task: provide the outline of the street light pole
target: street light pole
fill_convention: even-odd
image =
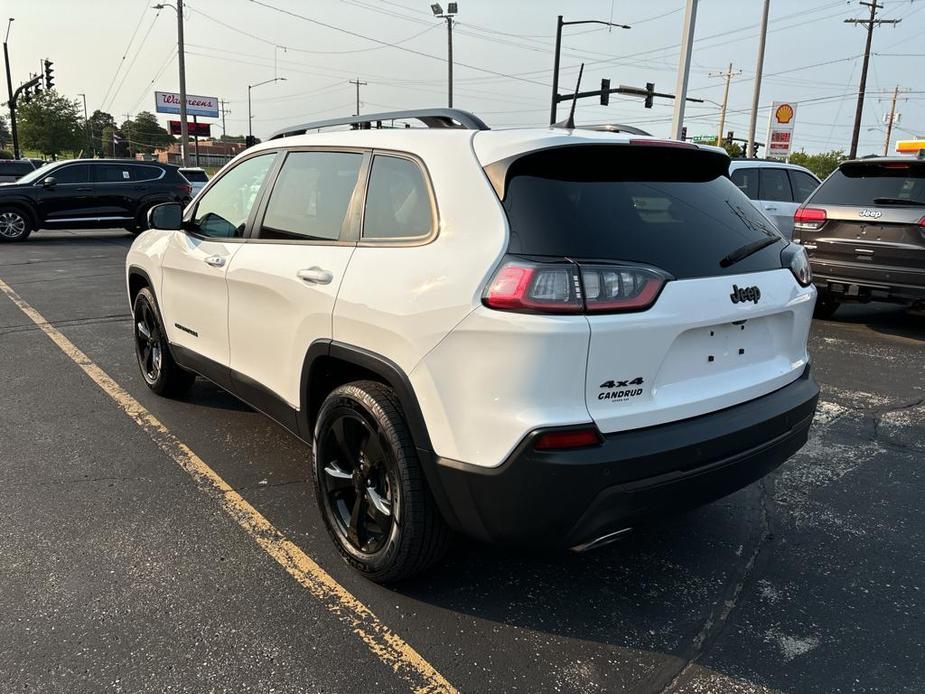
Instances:
[[[563,21],[563,17],[559,14],[557,22],[552,90],[550,113],[550,125],[554,125],[557,121],[558,87],[559,79],[560,57],[562,28],[567,25],[590,24],[599,24],[611,27],[626,29],[631,29],[629,25],[620,24],[599,20],[591,20]]]
[[[251,98],[251,90],[259,86],[279,81],[286,81],[286,77],[277,77],[258,83],[248,86],[248,136],[253,137],[252,128],[252,121]]]
[[[8,104],[10,115],[10,124],[14,158],[19,158],[19,153],[18,138],[15,109],[15,103],[11,77],[10,63],[8,53],[8,40],[11,24],[16,18],[9,18],[5,37],[3,44],[9,100]]]
[[[445,19],[447,26],[448,54],[448,107],[453,108],[453,53],[452,30],[455,16],[458,11],[458,6],[456,2],[449,2],[445,14],[440,3],[434,3],[430,5],[435,18]]]
[[[90,129],[89,124],[86,97],[86,93],[79,93],[78,95],[82,97],[83,101],[84,114],[85,118],[85,128],[87,139],[88,153],[90,153],[92,159],[92,146]]]
[[[756,64],[756,70],[751,112],[749,125],[748,138],[745,155],[746,158],[754,158],[754,147],[757,122],[757,115],[760,96],[761,84],[765,51],[767,29],[770,0],[764,0],[761,24],[761,30],[759,35],[758,50]]]
[[[675,92],[676,96],[673,113],[671,137],[677,140],[682,140],[682,131],[685,112],[687,92],[695,26],[698,0],[687,0],[684,19],[684,27],[681,41],[678,72]]]

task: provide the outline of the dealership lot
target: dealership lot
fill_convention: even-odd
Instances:
[[[878,304],[842,307],[832,321],[814,321],[810,347],[823,396],[811,440],[801,452],[768,479],[704,509],[638,530],[626,541],[581,556],[529,555],[459,541],[447,562],[416,580],[389,590],[364,581],[342,564],[328,540],[307,483],[306,448],[268,419],[202,380],[182,403],[151,395],[137,373],[122,271],[130,238],[122,232],[40,232],[26,243],[0,247],[0,279],[24,304],[0,295],[0,457],[5,483],[0,490],[0,640],[0,678],[10,691],[400,691],[454,687],[462,691],[922,691],[925,687],[925,568],[922,494],[925,450],[925,317]],[[107,393],[23,311],[25,305],[47,321],[364,607],[319,599],[245,530]],[[373,625],[408,645],[398,660],[379,651],[351,615],[367,607],[376,616]]]

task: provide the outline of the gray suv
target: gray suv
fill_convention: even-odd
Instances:
[[[816,312],[817,317],[830,317],[842,302],[888,301],[918,307],[925,305],[925,159],[891,157],[848,161],[841,164],[794,214],[794,241],[803,245],[809,256],[818,293]]]

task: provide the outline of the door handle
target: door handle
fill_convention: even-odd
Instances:
[[[91,186],[87,186],[85,187],[77,187],[75,190],[79,192],[89,192],[93,190]]]
[[[214,255],[206,258],[204,260],[207,264],[213,267],[223,267],[225,264],[225,257],[218,255]]]
[[[298,278],[309,283],[326,285],[331,283],[333,279],[333,273],[315,266],[310,268],[300,270],[296,273]]]
[[[776,211],[778,208],[776,206],[770,205],[766,205],[765,208],[766,210],[771,211]]]

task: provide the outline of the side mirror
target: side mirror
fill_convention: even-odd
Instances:
[[[169,230],[180,230],[182,226],[183,207],[179,203],[167,202],[153,206],[148,212],[148,227],[152,229]]]
[[[46,188],[52,188],[56,186],[57,182],[55,178],[50,176],[43,179],[43,186]]]

